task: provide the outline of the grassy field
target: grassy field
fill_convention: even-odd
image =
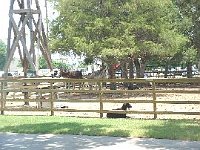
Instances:
[[[26,133],[31,134],[41,133],[64,134],[89,135],[100,136],[100,135],[107,136],[132,137],[142,137],[171,139],[188,140],[195,140],[200,141],[200,120],[157,120],[123,119],[112,119],[102,118],[104,119],[96,118],[83,118],[69,117],[47,116],[0,116],[0,132]]]

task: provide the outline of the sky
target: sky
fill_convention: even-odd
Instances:
[[[4,5],[0,5],[0,19],[1,17],[0,22],[0,39],[4,41],[6,44],[7,42],[7,34],[8,26],[9,18],[8,14],[9,10],[9,6],[10,0],[0,0],[1,4],[2,4]]]

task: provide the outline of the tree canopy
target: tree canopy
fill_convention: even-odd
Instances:
[[[190,48],[187,48],[183,53],[183,61],[193,63],[198,60],[199,66],[199,70],[200,68],[200,30],[200,18],[199,20],[200,12],[200,1],[198,0],[173,0],[173,1],[179,10],[182,17],[190,21],[187,22],[190,22],[189,28],[184,28],[186,27],[182,26],[182,32],[189,37],[190,41],[190,45],[189,46]],[[194,48],[191,48],[192,46]]]
[[[185,23],[186,28],[187,26],[188,20],[184,20],[185,18],[181,17],[179,11],[172,2],[171,0],[165,0],[163,1],[157,0],[82,0],[51,0],[59,13],[58,17],[51,23],[50,46],[53,51],[64,52],[72,50],[78,54],[83,53],[90,58],[99,58],[108,64],[112,64],[123,59],[127,60],[127,58],[138,60],[144,65],[154,57],[155,57],[162,61],[168,58],[172,58],[178,53],[183,50],[184,47],[188,41],[188,38],[180,30],[182,24]]]

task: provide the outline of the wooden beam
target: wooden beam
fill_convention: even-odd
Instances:
[[[15,53],[15,52],[18,47],[21,62],[24,63],[29,63],[23,66],[25,71],[27,68],[28,64],[30,64],[32,68],[32,69],[36,70],[37,59],[36,58],[35,43],[38,43],[38,49],[40,49],[50,67],[48,68],[52,69],[51,58],[50,53],[48,50],[48,46],[43,24],[41,18],[41,11],[38,0],[35,0],[36,10],[35,8],[31,8],[32,6],[32,1],[30,0],[26,0],[26,4],[24,0],[10,0],[9,21],[8,35],[7,46],[7,61],[4,67],[4,71],[7,72]],[[15,19],[14,15],[19,15],[20,19],[18,23]],[[34,18],[36,15],[38,18],[38,22],[37,24]],[[29,35],[31,36],[27,36],[27,34]],[[31,37],[28,39],[26,38]],[[26,45],[29,44],[30,42],[30,45]],[[19,9],[16,8],[18,7]]]
[[[12,13],[17,14],[40,14],[40,10],[26,9],[21,9],[19,10],[12,10]]]

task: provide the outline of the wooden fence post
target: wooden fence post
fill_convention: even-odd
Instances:
[[[155,80],[153,80],[152,83],[152,88],[153,94],[152,92],[153,96],[153,109],[154,115],[154,119],[157,119],[157,114],[156,109],[157,111],[156,102],[156,89]]]
[[[99,84],[99,95],[100,109],[100,118],[104,117],[103,116],[103,112],[102,114],[103,108],[102,95],[103,95],[102,90],[102,82],[97,83]]]
[[[3,89],[4,87],[3,86],[4,82],[1,82],[1,115],[4,115],[4,109],[3,111],[4,107],[4,94]]]
[[[51,115],[52,116],[54,116],[54,109],[53,111],[54,107],[54,101],[53,103],[55,96],[54,97],[55,93],[51,91],[50,103]],[[50,85],[50,89],[53,90],[53,83],[51,81]]]

